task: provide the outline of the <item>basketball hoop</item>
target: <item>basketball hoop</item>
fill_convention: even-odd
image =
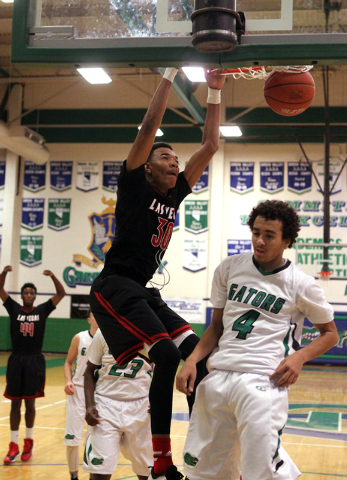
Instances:
[[[320,271],[322,272],[317,272],[317,274],[321,276],[321,279],[326,281],[329,280],[329,279],[333,272],[327,271]]]
[[[224,69],[222,74],[227,75],[232,75],[234,79],[243,78],[247,80],[260,79],[267,79],[268,77],[273,71],[289,73],[300,73],[307,72],[313,68],[312,64],[307,66],[261,66],[247,67],[232,69]]]

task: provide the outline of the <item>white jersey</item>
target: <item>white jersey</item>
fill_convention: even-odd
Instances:
[[[148,396],[151,380],[151,366],[145,359],[138,356],[131,360],[127,365],[120,367],[115,360],[109,351],[108,346],[100,330],[98,330],[95,335],[88,352],[88,360],[95,365],[101,365],[101,368],[95,371],[96,379],[95,393],[116,400],[124,400],[128,401],[140,399]]]
[[[271,375],[283,359],[299,348],[304,320],[305,316],[314,324],[328,323],[334,319],[333,308],[326,302],[324,292],[311,276],[304,273],[287,260],[284,266],[271,272],[264,272],[253,260],[252,253],[229,256],[215,270],[212,287],[211,302],[215,308],[223,308],[223,323],[224,329],[217,348],[211,356],[208,362],[209,369],[229,370],[267,375]]]
[[[79,338],[78,353],[76,359],[76,364],[74,372],[72,376],[73,385],[84,386],[84,380],[83,376],[85,371],[87,360],[87,352],[90,345],[93,339],[92,335],[91,335],[89,330],[79,332]]]

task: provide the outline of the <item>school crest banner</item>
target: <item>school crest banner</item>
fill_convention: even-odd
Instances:
[[[310,168],[308,164],[303,162],[288,162],[288,190],[298,194],[302,194],[311,191],[312,187],[312,174]]]
[[[239,194],[243,194],[251,192],[254,188],[254,162],[230,162],[230,186],[231,190]]]
[[[48,227],[54,230],[59,231],[66,229],[70,227],[71,199],[48,199]]]
[[[28,267],[33,267],[42,263],[43,236],[20,236],[20,263]]]
[[[185,230],[195,234],[199,234],[204,232],[208,230],[208,200],[199,201],[197,200],[185,200]]]
[[[87,192],[95,190],[98,188],[98,181],[99,175],[98,166],[98,162],[79,162],[77,165],[77,169],[76,188],[82,191]]]
[[[227,254],[228,256],[249,252],[251,251],[251,240],[227,240]]]
[[[46,176],[46,164],[36,164],[31,161],[24,161],[24,181],[23,183],[24,189],[28,190],[32,192],[37,192],[45,188]]]
[[[72,179],[73,161],[51,161],[50,164],[50,185],[53,190],[60,191],[64,191],[71,188],[72,183]]]
[[[197,183],[193,186],[192,191],[193,193],[197,194],[208,190],[209,186],[209,166],[208,164]]]
[[[207,265],[207,239],[183,239],[183,268],[190,271],[195,273],[202,270],[206,269]]]
[[[102,188],[107,191],[112,192],[117,192],[118,186],[118,180],[119,176],[123,163],[123,162],[107,161],[103,163],[103,183]]]
[[[284,162],[260,162],[260,176],[261,190],[271,194],[281,192],[284,188]]]
[[[6,165],[6,161],[0,161],[0,190],[4,189],[5,183],[5,179]]]
[[[44,209],[44,203],[45,199],[35,198],[22,198],[22,219],[21,226],[26,229],[33,231],[39,229],[43,227]]]
[[[343,163],[339,158],[331,159],[329,163],[329,190],[331,191],[331,195],[336,194],[342,191],[342,175],[339,176]],[[322,161],[317,164],[317,175],[320,185],[324,188],[324,161]],[[318,185],[317,189],[320,193],[321,191]],[[332,188],[334,184],[334,188]]]

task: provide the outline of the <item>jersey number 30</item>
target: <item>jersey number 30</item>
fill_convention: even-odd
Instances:
[[[239,332],[236,336],[236,338],[239,338],[243,340],[246,339],[248,334],[250,334],[254,327],[253,326],[254,323],[258,318],[260,314],[261,313],[254,310],[250,310],[244,314],[237,319],[235,321],[232,328],[233,331],[237,331]]]

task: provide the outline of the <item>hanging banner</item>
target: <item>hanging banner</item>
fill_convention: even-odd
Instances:
[[[230,256],[237,254],[246,253],[251,251],[251,248],[252,244],[251,240],[227,240],[227,255]]]
[[[174,298],[164,298],[165,303],[167,304],[169,308],[175,312],[181,317],[185,319],[189,324],[200,324],[205,323],[205,318],[203,304],[203,299],[172,297]]]
[[[263,191],[271,194],[281,192],[284,188],[284,162],[260,162],[260,184],[261,191]]]
[[[340,173],[343,164],[341,160],[335,157],[330,160],[329,165],[329,186],[330,194],[336,194],[342,191],[342,177],[341,174],[337,180],[337,178]],[[317,164],[317,176],[320,184],[323,189],[324,187],[324,161],[322,161]],[[318,185],[317,189],[320,193],[321,191]],[[332,191],[331,190],[334,184],[335,185]]]
[[[38,265],[42,263],[42,252],[43,236],[20,236],[20,263],[28,267],[32,267]]]
[[[24,161],[24,181],[23,183],[24,189],[28,190],[32,192],[37,192],[45,188],[46,176],[46,164],[37,164],[31,161]]]
[[[66,229],[70,227],[70,219],[71,203],[71,199],[48,199],[48,227],[54,230],[59,231]]]
[[[207,165],[205,169],[197,183],[193,186],[192,191],[193,193],[197,194],[208,190],[209,186],[209,165]]]
[[[4,206],[4,199],[0,199],[0,226],[4,225],[3,224],[3,220]]]
[[[250,192],[254,189],[254,162],[230,162],[230,186],[231,190],[235,192],[240,194],[244,194]]]
[[[175,218],[173,229],[173,231],[175,231],[179,230],[179,208],[178,208]]]
[[[64,191],[71,188],[72,182],[72,177],[73,161],[51,161],[50,164],[50,185],[53,190]]]
[[[208,230],[208,200],[199,201],[195,201],[187,200],[185,203],[185,230],[195,234],[199,234],[204,232]]]
[[[206,269],[207,265],[207,239],[183,239],[183,268],[192,272],[197,272]]]
[[[0,161],[0,190],[4,189],[5,183],[5,179],[6,165],[6,161]]]
[[[288,162],[288,190],[295,193],[300,194],[305,193],[311,191],[312,187],[312,174],[308,163],[300,162]]]
[[[107,161],[103,163],[103,181],[102,188],[107,191],[112,192],[117,192],[118,186],[118,179],[123,163],[123,162]]]
[[[35,198],[22,198],[22,219],[21,226],[26,229],[33,231],[39,229],[43,227],[44,209],[44,205],[45,199]]]
[[[98,168],[98,162],[79,162],[77,165],[77,171],[76,188],[82,191],[87,192],[95,190],[98,188],[98,179],[99,175]]]

